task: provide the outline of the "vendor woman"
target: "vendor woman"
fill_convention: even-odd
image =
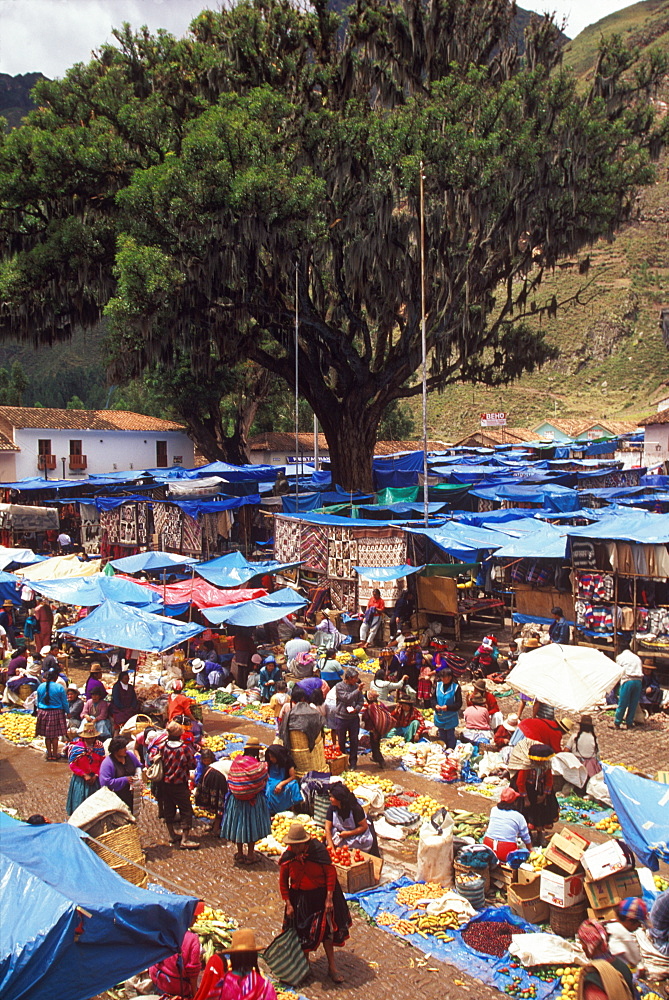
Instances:
[[[546,744],[533,744],[528,748],[526,765],[513,773],[510,785],[523,797],[519,802],[520,809],[532,830],[537,846],[545,846],[544,831],[552,827],[559,815],[559,807],[553,788],[553,780],[551,768],[551,760],[555,753],[552,747]]]
[[[498,804],[491,809],[489,824],[484,837],[483,843],[493,850],[498,859],[503,862],[511,852],[517,850],[519,839],[526,847],[531,848],[531,838],[526,819],[519,810],[519,803],[521,796],[512,787],[507,787],[502,792]]]
[[[347,847],[351,849],[358,849],[380,857],[373,828],[367,819],[364,810],[352,792],[341,782],[334,782],[328,786],[330,805],[327,812],[325,824],[326,845],[330,848]]]
[[[265,793],[268,803],[271,817],[279,812],[288,811],[303,805],[303,798],[297,778],[294,760],[289,750],[278,744],[274,744],[265,749],[265,761],[268,767],[268,777]]]

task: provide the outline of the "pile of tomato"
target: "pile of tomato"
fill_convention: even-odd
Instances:
[[[364,855],[359,849],[350,850],[347,846],[339,846],[341,847],[328,848],[329,853],[333,863],[345,868],[350,867],[354,864],[366,861]]]
[[[337,759],[342,756],[341,751],[338,747],[330,746],[325,748],[325,756],[326,760],[333,760]]]

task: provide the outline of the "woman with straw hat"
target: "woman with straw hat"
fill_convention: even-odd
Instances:
[[[559,815],[559,806],[553,788],[553,779],[551,767],[551,760],[556,751],[548,744],[534,743],[527,748],[527,764],[512,773],[511,786],[521,797],[518,801],[518,809],[524,816],[538,846],[545,846],[544,831],[552,827]]]
[[[91,721],[87,721],[74,742],[70,744],[68,751],[68,764],[72,773],[66,803],[66,813],[69,817],[81,803],[100,788],[99,775],[100,767],[105,756],[104,748],[98,737],[98,733],[95,724]]]
[[[343,978],[336,966],[334,958],[334,946],[342,946],[349,936],[349,930],[352,920],[329,853],[322,843],[309,835],[301,824],[293,822],[284,840],[287,849],[279,860],[280,880],[280,891],[285,904],[284,929],[293,924],[305,953],[316,951],[321,943],[326,953],[330,978],[336,983],[343,983]]]
[[[229,956],[230,968],[224,956],[215,955],[210,959],[205,968],[195,1000],[276,1000],[276,994],[273,984],[260,973],[258,965],[258,947],[253,929],[241,928],[232,933],[230,946],[224,954]]]

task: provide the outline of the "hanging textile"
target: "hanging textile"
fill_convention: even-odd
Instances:
[[[287,563],[301,561],[301,522],[293,518],[284,518],[277,516],[275,520],[275,531],[274,558],[278,561]]]
[[[304,562],[305,567],[320,573],[327,572],[328,554],[328,538],[327,529],[322,526],[308,523],[303,523],[301,533],[301,558]]]
[[[119,543],[136,546],[138,542],[136,507],[135,503],[123,504],[119,509]]]
[[[182,551],[185,553],[191,553],[199,556],[202,552],[202,527],[200,522],[189,515],[184,514],[182,524]]]

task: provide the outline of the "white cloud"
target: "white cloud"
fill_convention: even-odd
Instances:
[[[565,33],[572,39],[589,25],[594,23],[611,13],[629,6],[629,0],[590,0],[586,3],[580,0],[524,0],[519,0],[518,6],[541,13],[547,12],[556,14],[556,19],[559,25],[564,17],[566,21]]]

